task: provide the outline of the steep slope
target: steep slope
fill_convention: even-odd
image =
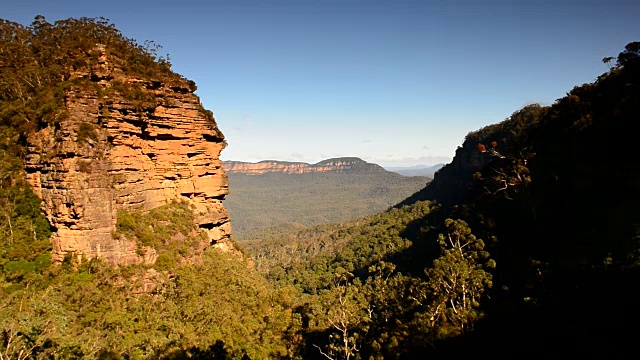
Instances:
[[[484,331],[465,339],[468,348],[486,347],[488,352],[513,354],[525,347],[535,353],[598,354],[617,357],[633,353],[633,339],[623,329],[625,323],[638,321],[640,314],[630,300],[633,296],[627,285],[640,279],[639,267],[640,189],[640,166],[632,158],[635,135],[633,124],[640,115],[640,43],[634,42],[627,45],[617,58],[617,65],[593,83],[577,86],[549,107],[527,106],[503,122],[469,134],[453,162],[441,170],[427,187],[402,203],[407,204],[429,199],[452,205],[452,214],[467,219],[484,239],[493,239],[488,249],[497,262],[496,275],[497,283],[492,310]],[[513,346],[504,348],[492,340],[506,328],[514,329],[512,334],[505,334]],[[595,318],[587,315],[598,308],[613,309],[606,316]],[[602,164],[607,164],[607,171],[603,175]]]
[[[511,117],[498,124],[491,125],[467,135],[462,145],[457,148],[453,161],[439,169],[432,182],[427,186],[401,202],[399,206],[408,205],[417,201],[434,200],[447,205],[459,204],[469,199],[477,183],[474,174],[486,167],[489,162],[496,157],[489,145],[495,141],[496,146],[500,146],[500,152],[506,146],[516,147],[521,144],[513,144],[518,141],[515,137],[516,133],[523,134],[527,128],[538,122],[545,108],[536,104],[527,106],[520,110],[513,113]],[[485,147],[484,151],[479,150],[478,143]],[[513,151],[518,151],[514,147]]]

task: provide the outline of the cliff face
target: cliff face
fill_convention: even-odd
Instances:
[[[298,174],[320,172],[345,172],[354,171],[375,172],[386,171],[378,165],[366,162],[358,158],[349,157],[347,158],[337,158],[324,160],[314,164],[310,164],[302,162],[290,162],[266,160],[254,163],[235,161],[223,161],[223,168],[230,173],[240,173],[250,175],[259,175],[267,173],[277,173]]]
[[[456,154],[451,163],[447,164],[436,172],[432,181],[424,188],[403,201],[397,205],[398,207],[415,203],[417,201],[430,200],[434,200],[447,205],[459,203],[467,195],[469,190],[474,182],[473,174],[483,168],[490,160],[489,154],[479,152],[477,148],[477,141],[468,141],[463,142],[463,145],[456,150]]]
[[[118,210],[148,210],[176,200],[186,201],[193,206],[197,225],[207,232],[210,243],[222,247],[232,247],[228,241],[231,231],[228,214],[221,201],[228,192],[228,180],[218,156],[225,145],[224,138],[210,115],[201,106],[198,98],[184,82],[176,81],[169,83],[126,77],[117,67],[111,64],[103,51],[101,64],[97,68],[75,74],[79,78],[90,79],[93,86],[72,89],[66,94],[65,105],[69,114],[67,119],[41,130],[29,138],[29,155],[26,162],[27,179],[43,202],[43,208],[55,232],[52,238],[54,259],[60,262],[67,252],[84,255],[89,258],[102,257],[115,264],[125,264],[154,261],[156,256],[152,249],[140,250],[134,240],[113,239]]]

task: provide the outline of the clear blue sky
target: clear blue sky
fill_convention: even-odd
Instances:
[[[0,0],[0,17],[27,25],[40,13],[51,22],[68,17],[108,17],[127,37],[157,42],[170,57],[175,71],[197,82],[202,103],[213,112],[230,146],[221,154],[224,160],[256,161],[265,159],[316,162],[328,157],[355,156],[387,166],[448,163],[468,132],[502,120],[529,102],[551,104],[574,86],[593,81],[608,68],[600,61],[604,57],[617,55],[630,41],[640,41],[640,1],[465,1],[265,1],[163,1],[102,1]]]

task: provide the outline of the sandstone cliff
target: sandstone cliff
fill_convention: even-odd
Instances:
[[[268,173],[276,173],[299,174],[319,172],[351,172],[355,171],[364,172],[381,172],[386,170],[377,164],[368,163],[356,157],[345,157],[343,158],[336,158],[324,160],[314,164],[299,162],[291,162],[267,160],[254,163],[235,161],[223,161],[223,168],[230,173],[240,173],[250,175],[258,175]]]
[[[228,213],[221,203],[228,190],[228,180],[218,156],[226,144],[210,112],[203,109],[198,98],[185,81],[173,80],[167,82],[131,77],[120,70],[117,59],[110,58],[106,50],[99,47],[99,66],[75,72],[74,76],[84,80],[83,85],[72,87],[65,96],[65,106],[69,115],[65,120],[41,130],[29,137],[29,153],[25,165],[28,180],[43,203],[43,207],[54,232],[52,238],[54,259],[60,261],[69,252],[90,258],[101,257],[115,264],[125,264],[154,261],[156,255],[152,249],[140,250],[134,240],[113,238],[118,211],[135,209],[148,210],[176,200],[186,201],[193,206],[197,225],[207,232],[210,243],[225,248],[233,247],[228,240],[231,232]]]

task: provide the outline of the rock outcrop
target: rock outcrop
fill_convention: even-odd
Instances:
[[[141,251],[134,240],[116,239],[112,236],[119,210],[148,210],[176,200],[185,201],[192,205],[198,226],[207,232],[210,243],[225,248],[233,247],[228,240],[231,233],[230,219],[222,201],[228,190],[228,180],[218,156],[226,143],[210,112],[203,109],[198,98],[185,81],[177,79],[166,82],[128,77],[111,62],[103,49],[98,48],[101,53],[100,65],[90,70],[74,75],[85,80],[82,86],[74,87],[66,94],[65,103],[69,115],[67,119],[43,129],[29,138],[29,154],[25,165],[28,180],[43,203],[44,210],[54,230],[52,238],[54,260],[61,261],[67,252],[91,258],[100,257],[114,264],[125,264],[154,261],[156,256],[154,250]]]
[[[451,163],[445,165],[436,172],[432,181],[425,187],[395,206],[400,207],[406,205],[410,205],[416,202],[425,200],[436,201],[446,205],[457,204],[467,195],[474,182],[473,174],[483,168],[490,160],[489,154],[479,152],[477,148],[478,141],[466,140],[462,146],[457,148],[455,156]]]
[[[276,173],[299,174],[319,172],[381,172],[386,171],[381,166],[363,161],[364,160],[354,157],[347,157],[343,158],[336,158],[324,160],[314,164],[299,162],[291,162],[268,160],[262,161],[255,163],[235,161],[223,161],[223,168],[229,173],[240,173],[250,175],[259,175],[267,173]]]

